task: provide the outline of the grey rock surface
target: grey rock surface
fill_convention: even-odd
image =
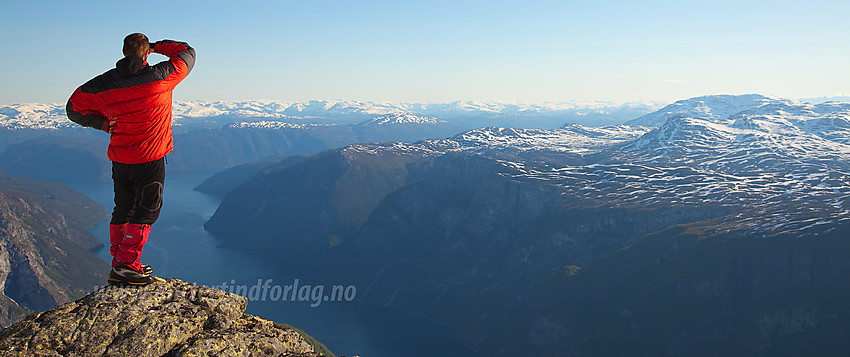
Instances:
[[[280,327],[273,322],[244,313],[248,302],[244,297],[174,279],[159,279],[155,283],[142,287],[104,287],[78,300],[59,306],[55,309],[33,314],[0,332],[0,355],[17,356],[217,356],[321,356],[297,330]]]

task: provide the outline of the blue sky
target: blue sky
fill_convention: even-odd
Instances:
[[[448,102],[458,100],[545,102],[579,101],[670,101],[707,94],[759,93],[791,98],[850,95],[850,1],[567,1],[464,1],[460,0],[396,1],[148,1],[132,3],[111,1],[31,1],[5,1],[0,8],[0,104],[27,102],[62,102],[84,81],[111,68],[121,56],[121,39],[131,32],[143,32],[153,40],[166,38],[186,41],[198,50],[197,68],[175,92],[175,100],[352,100],[402,102]]]

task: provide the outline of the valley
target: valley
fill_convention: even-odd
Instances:
[[[357,303],[395,311],[433,322],[478,355],[612,355],[640,349],[648,355],[715,355],[741,351],[749,355],[800,355],[819,345],[825,354],[847,348],[840,324],[850,319],[837,302],[849,297],[847,289],[850,179],[850,104],[838,102],[813,104],[759,95],[718,95],[690,98],[637,114],[621,107],[621,116],[578,123],[569,116],[592,107],[558,109],[481,106],[461,103],[449,108],[351,103],[190,103],[176,105],[175,152],[169,159],[169,170],[220,172],[196,188],[217,202],[191,221],[225,248],[263,264],[301,268],[329,281],[343,281],[357,287]],[[28,120],[7,121],[5,131],[25,130],[30,140],[6,138],[0,169],[32,178],[97,183],[109,180],[102,171],[105,163],[87,143],[107,144],[95,135],[58,126],[32,113]]]

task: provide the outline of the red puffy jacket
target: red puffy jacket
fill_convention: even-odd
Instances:
[[[169,60],[150,66],[141,57],[126,57],[116,62],[116,67],[92,79],[76,89],[68,101],[66,109],[69,119],[83,126],[101,129],[109,120],[116,121],[110,140],[108,151],[108,158],[113,161],[126,164],[138,164],[161,159],[173,150],[173,143],[171,125],[172,117],[172,89],[188,75],[195,64],[195,51],[187,43],[165,40],[154,43],[154,52],[168,56]]]

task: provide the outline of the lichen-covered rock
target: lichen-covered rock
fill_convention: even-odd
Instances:
[[[278,328],[273,322],[244,313],[248,302],[244,297],[174,279],[160,279],[153,284],[143,287],[105,287],[79,300],[62,305],[52,310],[34,314],[0,332],[0,355],[43,356],[306,356],[319,356],[314,349],[296,330]]]

